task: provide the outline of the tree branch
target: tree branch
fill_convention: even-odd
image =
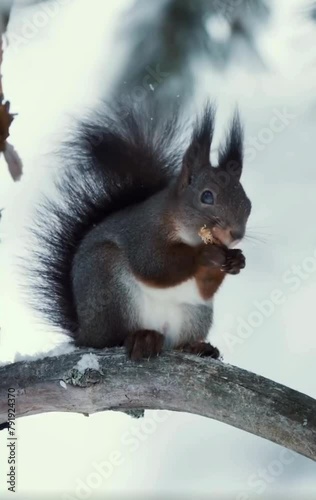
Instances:
[[[0,367],[0,424],[7,420],[8,410],[8,389],[12,387],[16,389],[16,407],[17,417],[55,411],[79,412],[86,414],[107,410],[162,409],[192,413],[215,419],[262,437],[288,448],[316,461],[316,400],[265,378],[220,362],[176,352],[166,353],[158,359],[136,363],[127,360],[124,351],[119,348],[105,350],[81,349],[69,354],[27,362],[22,362]],[[81,366],[87,366],[88,359],[88,368],[82,370]]]

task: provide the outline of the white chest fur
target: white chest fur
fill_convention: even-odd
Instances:
[[[154,288],[137,281],[137,285],[139,292],[138,296],[141,327],[145,329],[152,329],[160,332],[164,334],[169,345],[172,346],[180,342],[187,322],[189,321],[188,312],[188,305],[192,306],[205,305],[212,306],[212,300],[207,301],[202,298],[199,292],[195,279],[193,278],[177,286],[166,288]]]

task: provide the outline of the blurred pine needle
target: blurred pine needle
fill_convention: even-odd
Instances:
[[[150,90],[155,91],[156,97],[162,95],[166,98],[179,94],[184,98],[191,94],[194,82],[193,62],[199,60],[206,64],[210,63],[223,70],[232,58],[237,41],[243,40],[243,45],[249,52],[251,61],[261,61],[260,54],[256,47],[256,36],[259,25],[263,23],[269,18],[270,10],[266,0],[158,0],[153,1],[143,0],[136,0],[121,30],[121,36],[126,38],[131,49],[128,61],[120,77],[120,81],[117,87],[117,95],[122,96],[127,93],[132,93],[141,86],[146,86],[146,75],[161,71],[165,76],[151,83]],[[225,37],[218,36],[218,33],[212,31],[212,26],[217,23],[225,30]]]

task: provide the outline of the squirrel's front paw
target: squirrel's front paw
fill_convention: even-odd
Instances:
[[[241,270],[241,269],[245,268],[246,261],[245,257],[240,249],[227,249],[226,254],[226,259],[225,263],[222,267],[221,269],[225,272],[229,274],[234,274],[232,275],[238,274]]]
[[[156,331],[152,330],[139,330],[129,335],[126,340],[124,344],[126,348],[128,356],[131,360],[135,361],[139,361],[143,359],[147,359],[159,356],[162,350],[164,342],[164,336],[160,333]]]
[[[205,245],[202,250],[199,256],[199,266],[206,266],[210,268],[218,268],[222,269],[226,262],[226,252],[224,247],[217,245]]]

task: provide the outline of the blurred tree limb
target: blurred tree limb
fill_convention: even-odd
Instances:
[[[177,352],[169,352],[154,360],[135,363],[127,360],[123,348],[101,350],[79,349],[69,354],[32,361],[24,361],[0,367],[0,423],[3,429],[8,418],[8,394],[15,394],[16,418],[48,412],[78,412],[86,414],[108,410],[162,409],[192,413],[215,419],[269,440],[290,449],[316,461],[316,400],[265,378],[224,363]],[[78,364],[86,354],[92,354],[91,369],[85,361],[85,369],[79,368]]]
[[[270,10],[266,0],[160,0],[152,3],[147,0],[136,0],[121,30],[121,38],[127,38],[130,49],[129,59],[121,75],[116,92],[118,96],[135,91],[135,100],[140,87],[154,91],[156,97],[165,99],[180,94],[184,99],[192,93],[194,81],[193,63],[197,60],[205,64],[212,63],[223,70],[233,55],[236,43],[242,39],[251,56],[250,61],[261,60],[255,44],[256,32],[259,24],[267,20]],[[220,23],[226,34],[224,38],[218,37],[212,30],[211,21]],[[150,76],[152,77],[150,87],[148,83]]]

